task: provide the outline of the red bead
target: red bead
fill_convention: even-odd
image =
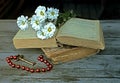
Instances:
[[[40,59],[41,62],[44,62],[44,59]]]
[[[25,70],[28,71],[31,69],[28,67],[26,67]]]
[[[16,68],[19,69],[20,69],[20,65],[16,65]]]
[[[8,57],[6,57],[6,61],[9,60],[11,59]]]
[[[39,72],[40,72],[40,69],[37,69],[34,71]]]
[[[43,72],[50,71],[53,67],[52,63],[51,65],[47,60],[44,60],[43,56],[39,56],[38,59],[39,61],[45,63],[47,67],[48,68],[44,68],[40,69],[39,68],[35,69],[31,69],[28,67],[17,65],[13,64],[11,61],[11,59],[17,59],[17,56],[9,56],[11,57],[6,57],[6,60],[11,67],[14,68],[20,69],[21,68],[23,70],[30,71],[31,73],[36,72]]]
[[[46,60],[44,60],[44,63],[47,64],[49,62]]]
[[[49,71],[52,69],[48,67],[47,66],[46,70]]]
[[[47,66],[52,69],[53,66],[51,64],[49,65]]]
[[[24,70],[25,70],[25,66],[22,66],[21,69]]]
[[[36,59],[40,60],[42,58],[39,57]]]
[[[12,62],[10,61],[12,60],[7,60],[8,63]]]
[[[10,66],[14,63],[11,62],[7,64],[11,65]]]
[[[41,58],[39,61],[43,62],[45,60]]]
[[[43,60],[43,56],[39,56],[38,59],[39,61]]]
[[[44,68],[41,69],[42,72],[46,72],[46,69]]]
[[[13,56],[10,56],[10,59],[13,59]]]
[[[48,62],[45,64],[48,66],[51,64]]]
[[[17,56],[13,56],[13,59],[17,59]]]
[[[30,69],[30,72],[33,73],[34,71],[34,69]]]
[[[41,56],[40,54],[39,58],[43,58],[42,54]]]
[[[15,64],[10,65],[13,67],[11,68],[15,68]]]

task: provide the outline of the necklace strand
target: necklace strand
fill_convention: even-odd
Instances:
[[[16,56],[12,56],[6,57],[6,60],[10,67],[11,66],[13,68],[15,68],[25,70],[32,73],[36,72],[40,73],[38,72],[45,72],[50,71],[53,67],[53,65],[48,61],[44,59],[42,55],[41,55],[36,59],[39,61],[45,64],[46,64],[47,67],[45,68],[37,68],[35,69],[24,66],[16,64],[15,64],[10,60],[17,60],[18,56],[14,55]]]

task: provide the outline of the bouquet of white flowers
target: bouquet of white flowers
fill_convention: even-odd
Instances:
[[[25,30],[30,26],[32,26],[32,27],[36,32],[36,36],[41,39],[46,39],[51,38],[54,34],[56,30],[56,22],[59,15],[59,10],[55,8],[49,7],[51,8],[47,8],[44,6],[38,6],[36,10],[35,9],[35,14],[30,18],[28,18],[28,16],[21,15],[21,16],[17,18],[17,24],[20,29],[24,31]]]

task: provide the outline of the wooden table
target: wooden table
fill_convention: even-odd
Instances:
[[[5,59],[7,56],[19,54],[24,54],[26,59],[27,59],[38,62],[37,61],[36,57],[42,53],[43,52],[39,49],[15,49],[13,44],[12,40],[14,36],[18,30],[15,20],[0,20],[0,83],[37,83],[41,82],[56,83],[65,83],[63,82],[70,83],[120,83],[120,40],[120,20],[107,20],[101,21],[101,26],[102,24],[105,39],[106,47],[107,48],[103,51],[102,51],[96,55],[86,58],[79,60],[69,62],[62,64],[54,65],[54,67],[52,71],[44,73],[30,73],[25,71],[12,68],[6,63]]]

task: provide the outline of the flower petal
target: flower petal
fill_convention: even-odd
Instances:
[[[18,27],[22,30],[26,30],[24,29],[28,28],[28,22],[27,17],[28,19],[27,15],[26,17],[23,15],[21,15],[21,16],[17,18],[17,23]]]
[[[55,8],[53,8],[49,7],[51,8],[47,8],[47,15],[48,17],[47,18],[51,20],[57,19],[57,18],[59,15],[59,10]]]
[[[43,24],[44,20],[39,17],[40,16],[34,15],[33,15],[31,19],[31,24],[33,29],[36,31],[41,29]]]
[[[38,6],[35,11],[35,14],[41,18],[45,20],[47,17],[46,10],[45,6]]]
[[[43,40],[43,39],[47,39],[47,37],[45,33],[41,31],[37,31],[37,37]]]

